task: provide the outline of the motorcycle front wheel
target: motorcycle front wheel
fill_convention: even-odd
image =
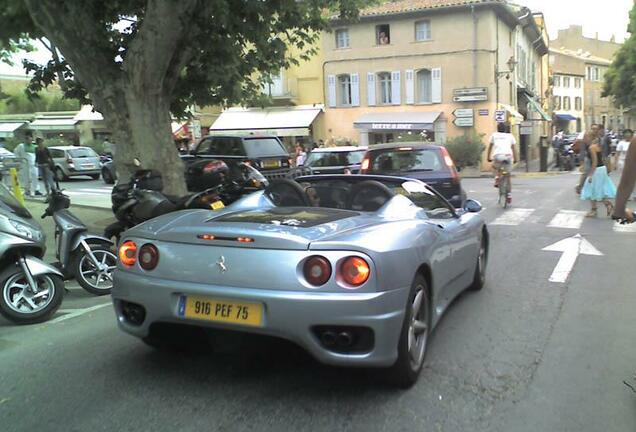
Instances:
[[[30,288],[26,277],[21,268],[13,266],[0,273],[0,286],[2,291],[0,297],[0,314],[10,321],[19,324],[30,324],[43,322],[47,320],[56,312],[60,305],[64,294],[64,281],[60,276],[53,274],[44,274],[33,276],[38,288],[38,292],[33,292]]]
[[[78,249],[74,259],[74,272],[75,278],[82,288],[88,292],[95,295],[105,295],[110,294],[113,284],[113,272],[116,268],[117,258],[115,254],[105,245],[90,245],[91,250],[97,261],[97,266],[92,260],[88,253],[83,249]]]

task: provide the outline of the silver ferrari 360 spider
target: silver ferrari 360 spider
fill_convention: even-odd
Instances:
[[[263,334],[283,338],[298,344],[320,361],[331,365],[382,367],[393,382],[406,387],[415,383],[423,364],[429,335],[452,300],[466,289],[479,290],[484,285],[489,238],[477,201],[468,200],[464,209],[456,209],[424,183],[406,178],[377,176],[325,175],[273,182],[266,190],[252,194],[219,211],[193,210],[168,214],[143,223],[124,233],[119,249],[119,264],[115,274],[112,295],[120,328],[158,348],[182,328],[221,329]]]

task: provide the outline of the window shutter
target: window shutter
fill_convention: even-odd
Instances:
[[[442,75],[441,68],[431,68],[432,84],[432,103],[442,103]]]
[[[400,105],[401,103],[400,98],[401,94],[400,75],[400,71],[393,71],[391,74],[391,101],[393,105]]]
[[[405,70],[405,88],[406,100],[406,104],[414,104],[414,70]]]
[[[328,75],[327,77],[328,89],[328,106],[333,108],[337,106],[336,99],[336,76],[334,75]]]
[[[371,72],[367,73],[367,105],[371,106],[376,105],[376,93],[375,74]]]
[[[351,106],[359,106],[360,104],[360,99],[359,80],[359,76],[356,72],[356,74],[350,74],[351,96]]]

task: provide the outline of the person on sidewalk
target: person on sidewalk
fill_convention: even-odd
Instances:
[[[626,153],[625,162],[616,196],[614,211],[612,217],[613,219],[631,223],[635,220],[634,215],[634,211],[627,208],[626,206],[630,195],[634,192],[634,188],[636,184],[636,139],[632,138],[630,145]]]
[[[513,135],[507,131],[506,123],[497,123],[497,132],[493,133],[490,139],[487,155],[487,160],[493,163],[493,167],[495,178],[495,187],[499,187],[499,178],[498,173],[500,168],[505,166],[509,171],[517,159],[516,148],[516,141]],[[511,200],[510,192],[511,190],[511,176],[508,176],[508,194],[507,199],[509,204]]]
[[[36,147],[33,141],[33,137],[32,132],[27,131],[25,135],[25,141],[17,146],[14,151],[15,156],[20,159],[20,181],[27,196],[41,195],[38,179],[38,171],[35,160],[35,155]]]
[[[54,163],[47,147],[45,147],[43,139],[38,137],[36,140],[37,149],[36,150],[36,163],[39,169],[40,175],[44,183],[47,195],[50,196],[51,191],[55,188],[55,184],[53,176]]]
[[[587,147],[587,158],[591,161],[590,168],[590,174],[587,178],[581,192],[581,200],[591,201],[591,209],[586,215],[586,217],[597,217],[597,203],[601,202],[605,205],[607,212],[607,216],[611,216],[614,208],[612,201],[616,196],[616,188],[609,176],[603,155],[603,151],[600,141],[600,137],[596,136]]]

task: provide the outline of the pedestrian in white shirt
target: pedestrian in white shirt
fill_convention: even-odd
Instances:
[[[633,138],[633,131],[630,129],[624,129],[623,132],[623,136],[621,141],[617,144],[616,151],[616,165],[618,169],[621,173],[624,167],[626,155],[632,138]]]

